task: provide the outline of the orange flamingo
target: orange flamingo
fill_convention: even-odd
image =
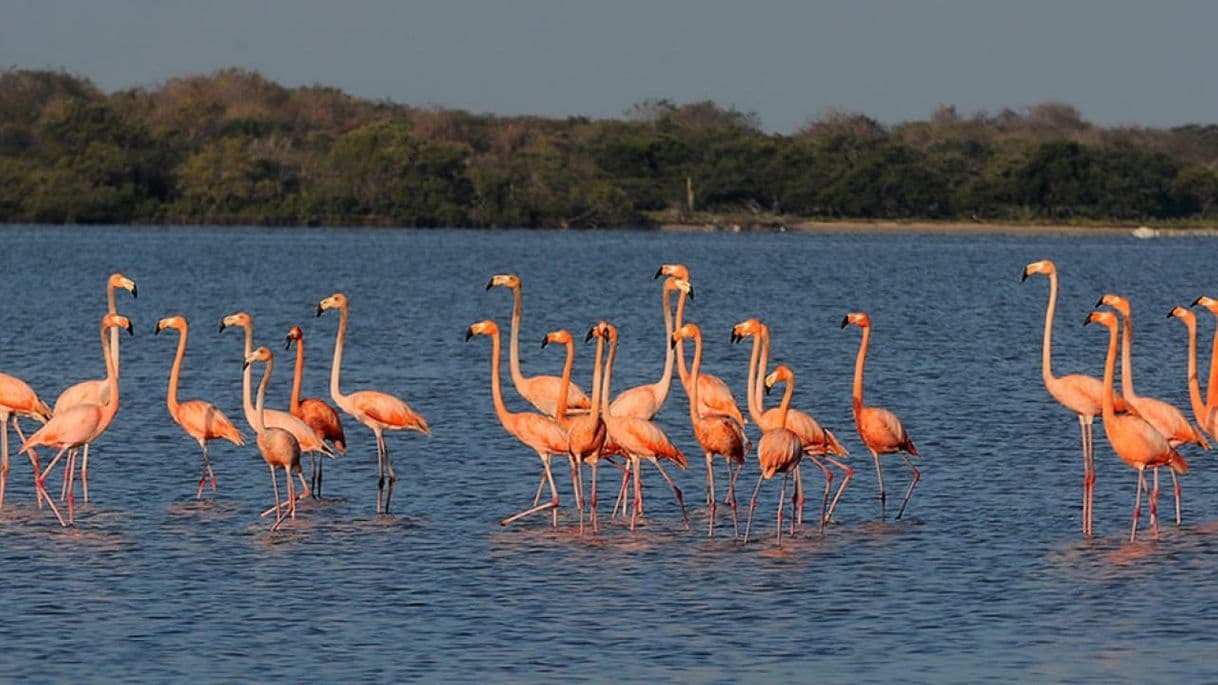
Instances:
[[[339,381],[342,355],[348,320],[348,301],[344,294],[336,293],[318,303],[317,316],[329,309],[340,309],[340,320],[335,345],[330,384],[331,397],[338,407],[371,430],[376,438],[378,450],[378,486],[377,513],[382,511],[381,494],[388,474],[388,489],[384,497],[383,512],[388,513],[396,476],[383,434],[386,430],[413,430],[429,436],[430,431],[426,420],[412,409],[403,400],[382,392],[372,390],[358,391],[347,395],[341,394]]]
[[[104,379],[95,379],[78,383],[64,390],[55,401],[53,412],[58,413],[73,406],[86,403],[97,404],[104,404],[110,401],[108,385]],[[130,292],[133,298],[137,298],[138,291],[135,282],[118,272],[111,274],[107,282],[107,293],[108,313],[117,314],[115,292],[120,287]],[[84,503],[89,501],[88,479],[89,445],[85,444],[81,468],[81,483]],[[115,359],[115,373],[119,372],[119,355],[120,337],[117,326],[110,333],[110,348]],[[69,474],[65,469],[65,495]]]
[[[721,455],[730,470],[727,491],[733,517],[734,537],[738,537],[738,516],[735,495],[735,484],[751,445],[739,424],[728,416],[714,414],[699,414],[697,397],[702,356],[702,332],[696,324],[686,323],[673,334],[671,344],[674,348],[681,340],[693,339],[694,355],[690,367],[689,401],[691,422],[695,438],[703,449],[706,462],[707,498],[709,510],[708,537],[713,536],[717,501],[715,494],[713,470],[713,459],[716,454]]]
[[[501,520],[500,525],[504,526],[539,511],[552,510],[552,525],[557,528],[557,508],[559,504],[559,496],[553,478],[551,465],[553,456],[569,453],[568,433],[551,417],[530,412],[509,412],[504,404],[500,382],[501,351],[498,325],[489,319],[469,325],[465,337],[467,342],[477,335],[490,337],[492,345],[491,366],[491,393],[496,414],[501,424],[507,432],[536,452],[543,466],[544,474],[551,492],[551,501],[534,506]]]
[[[599,386],[601,375],[601,365],[603,354],[603,338],[598,336],[593,383],[593,396],[591,402],[591,413],[572,416],[567,413],[570,379],[574,356],[574,342],[568,330],[561,329],[548,333],[541,343],[543,348],[551,343],[565,344],[567,353],[557,402],[555,419],[558,424],[567,431],[568,453],[571,459],[572,471],[576,484],[576,502],[580,512],[580,529],[582,534],[584,523],[582,473],[578,465],[588,463],[592,470],[592,519],[594,532],[599,531],[595,507],[597,488],[597,470],[606,441],[607,430],[600,414],[601,395]],[[596,331],[595,327],[585,336],[585,342],[590,341]]]
[[[1188,331],[1188,344],[1187,377],[1190,400],[1195,419],[1204,431],[1214,436],[1216,426],[1212,423],[1213,415],[1209,413],[1201,394],[1199,384],[1196,355],[1196,318],[1194,313],[1182,307],[1175,307],[1167,316],[1181,319]],[[1211,421],[1207,426],[1206,420]]]
[[[820,469],[825,476],[826,482],[823,499],[820,529],[832,519],[832,514],[846,486],[854,476],[853,468],[837,459],[848,455],[847,451],[832,432],[821,427],[817,421],[807,414],[795,408],[788,408],[785,427],[796,433],[804,448],[804,455]],[[753,336],[753,347],[750,358],[748,375],[747,402],[752,419],[762,431],[777,426],[778,408],[765,409],[763,399],[764,380],[770,343],[769,327],[756,318],[750,318],[733,326],[731,338],[733,344],[749,336]],[[828,498],[834,475],[819,459],[823,458],[843,471],[843,478],[831,502]],[[803,506],[802,483],[797,465],[796,470],[796,481],[798,504],[797,523],[802,524],[802,512]]]
[[[1204,436],[1188,420],[1178,408],[1160,399],[1136,395],[1133,385],[1131,363],[1132,331],[1131,305],[1127,298],[1109,293],[1100,298],[1096,306],[1107,305],[1116,310],[1121,316],[1123,339],[1121,350],[1122,395],[1127,403],[1145,420],[1166,437],[1173,449],[1185,444],[1197,444],[1208,450],[1210,446]],[[1175,473],[1171,471],[1175,501],[1176,526],[1181,525],[1180,485]]]
[[[95,440],[107,430],[117,411],[119,403],[117,375],[106,332],[115,327],[121,327],[132,333],[131,322],[121,315],[107,313],[102,318],[100,327],[102,348],[107,372],[110,402],[103,404],[88,403],[75,405],[55,415],[43,426],[22,443],[21,451],[26,452],[35,446],[44,445],[58,448],[58,452],[37,480],[40,485],[66,451],[70,454],[65,468],[71,470],[74,465],[74,455],[79,448]],[[68,525],[74,524],[74,495],[70,479],[67,496],[68,508]]]
[[[189,327],[185,318],[179,315],[162,318],[156,326],[155,335],[168,328],[177,330],[180,335],[174,361],[171,370],[167,395],[167,407],[172,418],[187,434],[198,442],[202,451],[202,474],[198,484],[197,498],[201,498],[204,486],[210,478],[213,493],[217,492],[216,481],[208,453],[207,441],[219,438],[227,440],[238,446],[244,446],[244,438],[228,418],[212,404],[201,400],[191,400],[179,403],[177,398],[180,372],[187,344]]]
[[[18,422],[18,417],[32,418],[44,424],[52,418],[52,411],[37,395],[25,381],[7,374],[0,373],[0,455],[0,509],[3,505],[9,469],[9,430],[10,422],[20,441],[24,443],[26,439]],[[46,493],[40,480],[41,470],[36,452],[32,448],[28,453],[34,471],[37,499],[39,506]]]
[[[841,329],[851,324],[859,326],[863,332],[855,368],[852,395],[853,412],[858,434],[873,456],[879,481],[882,521],[885,516],[886,495],[879,458],[880,454],[896,453],[911,468],[912,478],[896,518],[900,519],[914,489],[920,479],[920,471],[903,452],[919,458],[919,452],[908,436],[900,420],[889,410],[879,407],[863,405],[863,378],[864,364],[869,343],[872,323],[867,313],[855,312],[846,314],[841,324]]]
[[[699,414],[720,414],[730,416],[743,426],[746,422],[729,387],[720,377],[706,373],[702,373],[699,381],[701,385],[697,393],[700,403]],[[674,277],[692,284],[688,270],[683,264],[665,264],[657,271],[656,278],[662,275]],[[675,353],[678,372],[683,386],[688,394],[689,377],[683,354],[683,346],[679,343]],[[678,305],[674,323],[675,329],[683,326],[684,296],[678,298]],[[691,299],[693,294],[691,289],[689,295]]]
[[[290,349],[294,341],[297,346],[297,351],[290,405],[290,413],[305,422],[314,432],[319,439],[328,440],[339,454],[345,454],[345,436],[339,415],[335,409],[319,398],[300,398],[304,357],[302,329],[298,326],[292,326],[287,337],[285,349]],[[311,485],[314,496],[320,499],[323,475],[323,459],[314,454],[312,466]]]
[[[1052,397],[1078,417],[1082,439],[1083,464],[1084,468],[1082,529],[1085,536],[1092,536],[1092,512],[1095,478],[1092,432],[1094,418],[1101,413],[1102,394],[1102,384],[1099,379],[1081,374],[1053,376],[1051,359],[1051,340],[1053,320],[1057,302],[1058,286],[1057,268],[1052,260],[1042,260],[1027,264],[1021,276],[1021,283],[1030,276],[1038,274],[1046,275],[1050,282],[1050,290],[1045,319],[1042,352],[1042,376],[1046,388]],[[1124,410],[1123,401],[1118,398],[1118,410]]]
[[[1138,472],[1138,482],[1130,538],[1131,543],[1135,540],[1141,505],[1142,494],[1145,489],[1145,469],[1168,466],[1176,473],[1186,474],[1189,469],[1187,462],[1172,448],[1165,437],[1148,422],[1135,414],[1117,415],[1115,411],[1114,388],[1114,378],[1118,339],[1118,322],[1115,314],[1105,311],[1094,311],[1084,323],[1100,323],[1109,329],[1110,336],[1104,371],[1102,406],[1103,425],[1109,442],[1119,457]],[[1154,536],[1158,537],[1155,498],[1151,495],[1151,523]]]
[[[1216,328],[1212,348],[1211,359],[1206,391],[1206,399],[1207,415],[1211,414],[1218,410],[1218,328]],[[1192,306],[1202,306],[1218,318],[1218,299],[1205,296],[1201,296],[1194,301]],[[1213,419],[1205,421],[1199,421],[1204,425],[1214,425]],[[1211,433],[1217,440],[1218,434]]]
[[[486,290],[499,286],[506,287],[512,290],[514,299],[509,346],[509,356],[510,372],[514,386],[519,394],[539,411],[549,416],[554,416],[556,409],[560,378],[552,375],[539,375],[526,377],[521,373],[519,357],[519,337],[522,306],[521,279],[516,274],[501,274],[491,277],[486,286]],[[590,405],[589,397],[582,389],[573,385],[569,390],[569,404],[574,412],[586,412]]]
[[[785,414],[789,408],[794,386],[794,375],[786,365],[778,365],[772,373],[764,379],[765,386],[768,392],[777,382],[784,382],[786,386],[783,398],[779,406],[779,419],[774,426],[764,432],[758,444],[757,452],[761,472],[751,499],[745,539],[746,545],[749,540],[753,515],[762,482],[769,479],[779,472],[785,474],[778,504],[777,519],[777,542],[781,546],[782,536],[782,514],[784,506],[787,481],[791,473],[798,465],[803,455],[803,447],[797,435],[785,426]]]
[[[683,309],[685,296],[692,295],[692,289],[688,282],[669,276],[664,282],[662,290],[662,302],[664,310],[665,336],[665,364],[659,381],[652,384],[637,386],[623,391],[609,404],[609,412],[619,416],[631,416],[647,420],[653,419],[659,412],[666,400],[671,383],[675,354],[670,343],[674,328],[670,294],[675,290],[680,291],[678,308]]]
[[[673,461],[681,470],[686,467],[686,457],[653,422],[628,416],[616,416],[609,413],[604,418],[607,428],[609,441],[629,459],[634,480],[635,499],[631,517],[630,530],[634,530],[638,516],[642,513],[641,461],[645,459],[656,466],[673,491],[681,510],[685,527],[689,530],[689,522],[681,490],[665,471],[660,460]],[[611,379],[618,338],[617,328],[603,320],[599,325],[608,342],[609,349],[602,382],[602,397],[610,397]]]
[[[270,471],[275,499],[276,520],[271,529],[276,530],[287,517],[295,519],[296,503],[292,473],[301,474],[301,449],[299,443],[293,433],[285,429],[268,426],[265,421],[265,394],[274,364],[273,355],[266,346],[258,348],[245,356],[244,365],[248,368],[254,361],[265,362],[265,369],[258,388],[253,428],[256,433],[256,444]],[[284,469],[287,491],[287,500],[281,506],[275,471],[277,466]]]

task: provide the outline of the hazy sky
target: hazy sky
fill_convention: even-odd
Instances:
[[[326,84],[357,96],[505,114],[620,116],[642,99],[705,100],[759,114],[766,129],[788,133],[829,106],[860,111],[887,123],[924,118],[940,104],[954,104],[965,113],[1060,99],[1078,106],[1086,118],[1104,124],[1168,125],[1218,120],[1218,3],[1202,1],[1080,0],[683,0],[400,0],[0,0],[0,66],[62,69],[89,77],[107,91],[230,66],[253,68],[286,85]]]

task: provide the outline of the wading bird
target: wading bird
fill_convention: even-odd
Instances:
[[[300,395],[301,391],[304,356],[303,334],[300,326],[292,326],[287,337],[285,349],[291,349],[292,343],[296,342],[297,350],[289,412],[306,423],[320,440],[329,440],[337,454],[345,454],[345,434],[337,411],[321,399],[312,397],[301,399]],[[324,459],[315,452],[312,456],[311,488],[315,497],[321,498]]]
[[[296,509],[296,499],[292,474],[301,472],[301,450],[298,441],[290,431],[280,428],[267,426],[265,422],[265,395],[274,364],[272,352],[266,347],[260,347],[245,356],[244,363],[246,367],[256,361],[264,362],[265,366],[264,372],[258,388],[253,427],[256,433],[256,444],[271,473],[275,504],[276,520],[271,529],[276,530],[287,517],[295,519]],[[275,471],[277,467],[282,468],[285,474],[287,501],[281,505]]]
[[[778,365],[772,373],[764,379],[767,392],[778,382],[784,382],[786,386],[783,398],[779,406],[779,417],[783,421],[776,421],[775,426],[765,431],[758,443],[757,453],[761,472],[750,501],[750,509],[746,529],[745,544],[749,541],[752,520],[762,482],[771,478],[778,473],[784,474],[783,484],[778,502],[777,519],[777,542],[781,546],[782,536],[782,514],[785,503],[786,484],[791,472],[798,466],[803,454],[803,448],[796,434],[785,427],[785,413],[789,407],[794,385],[794,376],[790,369],[784,365]]]
[[[3,505],[9,470],[9,438],[8,434],[10,423],[21,443],[25,443],[26,439],[18,422],[19,417],[31,418],[44,424],[52,418],[52,411],[37,395],[25,381],[11,375],[0,373],[0,501],[0,509]],[[46,493],[40,478],[42,473],[36,451],[32,449],[27,452],[34,472],[37,500],[40,504]]]

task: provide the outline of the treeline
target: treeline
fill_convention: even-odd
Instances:
[[[1212,222],[1218,209],[1218,125],[1192,125],[1169,129],[1105,128],[1088,123],[1069,105],[1056,103],[964,116],[946,106],[925,120],[886,127],[861,114],[830,110],[791,135],[765,134],[756,116],[706,102],[680,105],[661,100],[642,103],[620,119],[506,117],[364,100],[321,86],[286,88],[250,71],[227,69],[208,75],[174,79],[156,88],[103,93],[89,81],[62,72],[17,70],[0,71],[0,222],[375,224],[417,226],[632,226],[717,212],[756,217],[758,223],[798,218],[1032,221],[1111,221]]]

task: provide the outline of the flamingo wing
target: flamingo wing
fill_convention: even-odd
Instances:
[[[904,450],[918,457],[918,453],[908,437],[901,421],[889,410],[878,407],[862,407],[855,418],[860,437],[869,448],[880,454]]]
[[[559,376],[540,375],[526,378],[518,389],[523,398],[540,411],[549,416],[553,416],[557,410],[557,400],[562,380]],[[588,410],[591,404],[588,395],[574,383],[569,383],[568,396],[568,410]]]
[[[548,454],[564,454],[568,453],[569,443],[567,432],[548,416],[527,412],[511,415],[511,423],[504,427],[520,441],[536,451]]]
[[[299,403],[299,417],[321,438],[331,441],[337,451],[341,454],[345,453],[345,434],[340,417],[337,411],[327,403],[317,398],[306,398]]]
[[[648,420],[653,419],[662,407],[659,402],[657,387],[653,384],[634,387],[623,391],[609,404],[609,412],[617,416],[628,416]]]
[[[1198,444],[1208,449],[1209,444],[1204,437],[1187,419],[1181,410],[1166,402],[1158,399],[1147,397],[1139,397],[1129,401],[1138,414],[1167,439],[1170,445],[1191,444]]]
[[[44,422],[52,416],[52,411],[45,403],[41,401],[29,385],[24,381],[8,374],[0,373],[0,406],[14,413],[32,415]]]
[[[391,430],[415,430],[426,435],[430,434],[429,428],[425,419],[409,407],[406,402],[388,394],[375,391],[360,391],[348,396],[349,402],[359,413]]]
[[[225,439],[239,446],[243,446],[245,442],[240,432],[230,420],[215,406],[203,400],[192,400],[178,404],[178,412],[172,418],[192,437],[200,441],[215,439]]]
[[[698,376],[698,394],[699,414],[720,414],[730,416],[744,426],[745,420],[727,384],[720,377],[703,373]]]
[[[775,428],[764,432],[758,444],[758,458],[763,477],[769,480],[775,473],[787,471],[800,461],[803,447],[795,433],[785,428]]]
[[[26,440],[21,447],[22,452],[33,446],[44,445],[56,447],[68,447],[82,445],[94,438],[102,421],[101,406],[93,404],[86,404],[73,407],[55,416]]]
[[[628,417],[614,417],[608,417],[607,424],[610,441],[619,446],[621,450],[630,455],[647,456],[671,460],[684,470],[686,466],[686,457],[656,425],[650,421]]]

